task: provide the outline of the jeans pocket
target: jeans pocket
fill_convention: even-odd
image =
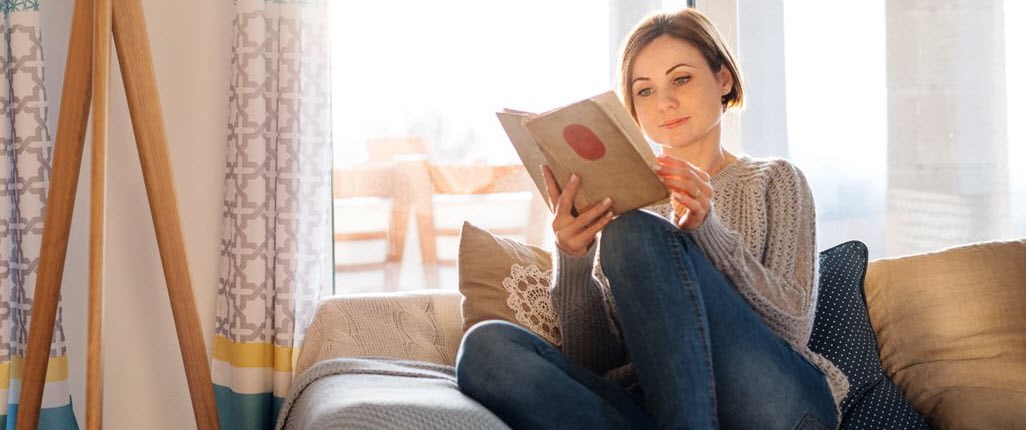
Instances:
[[[829,427],[828,427],[816,418],[810,414],[805,414],[804,418],[799,422],[795,428],[795,430],[829,430]]]

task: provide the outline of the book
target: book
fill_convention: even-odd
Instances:
[[[614,215],[669,200],[669,193],[658,176],[650,167],[658,164],[656,157],[636,123],[612,91],[605,93],[539,114],[507,109],[496,114],[508,137],[549,207],[553,209],[554,203],[549,198],[541,165],[545,163],[549,166],[560,189],[564,189],[572,173],[576,173],[581,179],[581,184],[573,206],[579,212],[608,196],[613,202],[611,209]]]

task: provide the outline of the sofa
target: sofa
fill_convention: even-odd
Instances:
[[[903,257],[867,261],[865,246],[858,242],[841,244],[821,252],[819,306],[810,347],[831,359],[849,376],[852,387],[845,401],[843,428],[1026,428],[1026,240],[972,244]],[[430,291],[337,296],[322,300],[306,335],[295,369],[296,378],[278,419],[279,429],[365,428],[500,429],[509,428],[485,409],[456,389],[453,367],[464,329],[465,297],[459,291]]]

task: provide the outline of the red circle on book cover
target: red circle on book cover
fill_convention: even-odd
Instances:
[[[601,141],[594,132],[585,126],[580,124],[570,124],[565,127],[563,131],[563,137],[575,152],[583,158],[592,161],[597,160],[603,157],[605,153],[605,147]]]

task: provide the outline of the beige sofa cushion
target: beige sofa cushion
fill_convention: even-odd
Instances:
[[[1026,241],[980,243],[929,253],[870,262],[865,285],[866,296],[871,323],[877,334],[883,366],[911,402],[935,428],[1016,428],[1026,422]]]
[[[318,306],[314,319],[306,333],[296,365],[297,376],[317,362],[333,358],[352,357],[377,357],[424,361],[453,366],[462,335],[460,305],[461,296],[454,291],[436,292],[380,293],[331,297],[324,299]]]
[[[465,221],[461,234],[458,257],[459,291],[465,296],[462,303],[464,331],[482,321],[498,319],[515,323],[536,333],[556,345],[560,345],[560,336],[557,317],[552,306],[549,291],[551,272],[551,258],[548,252],[538,247],[524,244],[515,240],[495,235]]]

